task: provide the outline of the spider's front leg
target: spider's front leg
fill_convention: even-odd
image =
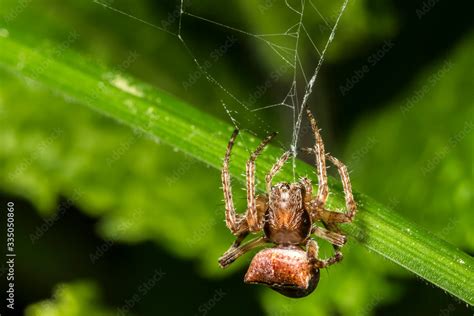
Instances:
[[[271,190],[273,177],[277,174],[291,156],[291,151],[286,151],[277,161],[272,167],[268,174],[266,176],[266,191],[269,196],[271,192]]]
[[[238,236],[246,233],[248,230],[247,224],[242,215],[236,213],[233,201],[230,172],[229,171],[229,167],[231,152],[236,138],[240,130],[235,129],[228,143],[224,160],[222,172],[221,177],[224,196],[225,208],[225,218],[226,224],[229,229],[234,235]]]
[[[233,262],[241,254],[237,255],[241,243],[250,232],[256,232],[262,229],[263,222],[268,200],[267,196],[263,195],[255,196],[255,160],[265,147],[276,134],[272,134],[262,141],[262,142],[252,154],[247,163],[246,168],[247,190],[247,202],[248,206],[245,215],[237,214],[234,206],[230,179],[229,165],[231,153],[234,143],[239,132],[236,128],[233,133],[227,147],[222,173],[222,185],[224,193],[225,206],[226,210],[226,225],[237,238],[219,261],[223,267]]]
[[[336,158],[328,155],[328,159],[336,166],[340,175],[342,183],[345,196],[346,212],[341,213],[337,212],[334,212],[323,209],[318,210],[318,217],[324,222],[329,224],[336,223],[343,223],[352,222],[355,216],[357,211],[357,207],[353,195],[348,171],[346,166]]]
[[[255,180],[255,163],[256,159],[261,153],[265,147],[276,135],[276,133],[273,133],[268,136],[261,142],[257,148],[251,155],[246,165],[247,197],[247,208],[246,217],[248,228],[250,232],[256,232],[261,230],[263,226],[264,212],[265,214],[267,203],[267,196],[260,196],[256,197]]]
[[[316,219],[317,215],[317,210],[322,209],[326,203],[329,192],[328,186],[326,164],[325,150],[323,141],[321,136],[315,118],[308,108],[307,113],[311,126],[315,140],[315,144],[313,148],[303,148],[302,150],[309,153],[314,153],[318,180],[318,191],[316,197],[310,201],[305,201],[308,209],[313,220],[313,223]]]
[[[328,158],[337,168],[341,178],[342,183],[345,196],[345,201],[347,210],[345,214],[348,221],[352,222],[356,214],[357,210],[357,206],[353,196],[352,189],[349,176],[349,173],[346,166],[335,157],[329,155]]]
[[[347,168],[344,164],[334,157],[328,154],[327,157],[337,168],[341,178],[345,195],[345,198],[347,211],[343,213],[329,211],[324,208],[329,193],[326,168],[326,156],[322,139],[314,117],[308,109],[307,114],[310,121],[316,142],[314,148],[303,148],[304,151],[315,154],[316,164],[318,179],[318,192],[316,197],[308,203],[306,203],[308,209],[312,217],[313,221],[321,220],[327,223],[337,223],[352,222],[357,210],[356,207],[356,203],[353,197],[349,175]]]
[[[251,155],[246,165],[247,195],[247,210],[245,215],[237,214],[234,206],[229,168],[230,159],[231,153],[234,143],[239,132],[236,128],[233,133],[227,147],[221,176],[226,212],[226,225],[236,237],[249,231],[254,232],[259,231],[261,228],[267,200],[266,196],[256,196],[255,191],[255,160],[265,147],[277,133],[274,133],[265,138]]]

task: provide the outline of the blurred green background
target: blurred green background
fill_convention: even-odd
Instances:
[[[322,273],[320,285],[313,295],[299,300],[288,299],[265,288],[243,284],[242,277],[252,255],[247,255],[223,272],[217,265],[217,259],[234,240],[225,226],[219,172],[147,137],[41,87],[29,85],[0,68],[0,200],[16,202],[17,296],[16,314],[37,315],[385,315],[472,315],[469,307],[352,241],[345,248],[345,261]],[[324,64],[309,106],[319,119],[327,149],[348,164],[355,189],[374,198],[472,255],[474,251],[473,174],[474,103],[472,93],[474,38],[469,10],[445,1],[358,1],[350,2]],[[104,64],[171,92],[207,112],[230,122],[221,100],[243,127],[262,137],[269,128],[281,132],[281,146],[288,146],[292,130],[291,113],[282,106],[256,112],[251,109],[279,102],[287,94],[293,73],[285,72],[257,98],[255,93],[284,63],[264,42],[185,15],[181,30],[192,52],[201,62],[210,61],[208,71],[240,99],[250,104],[249,111],[228,101],[228,97],[201,76],[191,57],[175,37],[89,1],[3,1],[0,8],[0,35],[19,34],[33,43],[61,43],[98,64]],[[294,13],[279,1],[186,2],[186,11],[258,34],[284,31],[296,21]],[[178,1],[110,1],[106,3],[172,32],[177,32]],[[323,48],[342,2],[316,0],[308,4],[304,22],[316,45]],[[300,43],[299,54],[308,75],[318,61],[310,41]],[[221,54],[215,55],[231,36],[236,39]],[[239,210],[244,208],[244,192],[237,192]],[[331,248],[325,247],[322,254],[328,257]],[[266,123],[255,120],[254,112]],[[302,142],[312,142],[307,134]]]

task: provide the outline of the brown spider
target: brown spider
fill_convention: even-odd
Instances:
[[[222,179],[226,211],[226,226],[238,238],[219,260],[220,267],[225,268],[246,252],[267,243],[273,243],[274,247],[261,250],[255,255],[244,278],[244,283],[263,284],[288,297],[303,297],[313,292],[319,281],[319,270],[342,260],[340,249],[346,242],[346,238],[335,224],[351,222],[356,214],[356,204],[352,194],[350,181],[346,166],[337,159],[325,153],[323,142],[314,118],[308,109],[307,113],[316,142],[313,148],[304,149],[304,151],[315,154],[318,182],[318,194],[313,198],[311,181],[304,177],[299,182],[290,184],[282,182],[272,186],[272,180],[276,173],[280,170],[291,155],[290,151],[285,152],[266,175],[266,194],[255,195],[255,161],[257,157],[276,134],[272,134],[263,140],[247,161],[246,168],[247,190],[247,210],[245,214],[237,214],[234,207],[230,181],[229,164],[232,147],[239,131],[234,131],[228,144],[222,171]],[[329,193],[328,188],[326,168],[326,156],[337,168],[342,180],[345,196],[347,211],[343,213],[330,211],[324,208]],[[312,234],[328,241],[334,246],[335,255],[327,259],[319,259],[318,254],[319,248],[317,242],[311,238]],[[250,233],[257,233],[263,230],[263,236],[254,239],[242,245],[242,241]],[[324,228],[314,225],[318,221],[322,221]]]

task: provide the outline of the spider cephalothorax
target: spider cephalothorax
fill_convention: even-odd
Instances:
[[[340,249],[346,242],[346,238],[339,230],[335,223],[351,222],[356,214],[356,204],[353,198],[347,168],[336,158],[325,154],[324,147],[316,122],[309,109],[307,112],[316,142],[315,146],[304,150],[315,155],[318,179],[318,193],[313,197],[311,181],[305,177],[296,183],[279,183],[272,186],[272,179],[290,157],[290,152],[285,152],[266,175],[266,194],[255,195],[255,159],[275,135],[273,134],[264,139],[251,156],[246,165],[247,187],[247,210],[245,214],[237,214],[234,207],[230,183],[229,164],[231,151],[238,132],[234,131],[226,152],[222,174],[222,179],[226,209],[226,225],[237,238],[231,248],[218,260],[223,269],[247,251],[271,242],[273,247],[262,250],[255,255],[243,280],[247,283],[264,284],[288,297],[303,297],[313,292],[319,281],[319,270],[342,260]],[[346,198],[347,211],[343,213],[330,211],[324,208],[329,193],[327,183],[326,158],[336,166],[341,177]],[[318,244],[310,236],[314,235],[332,243],[335,251],[335,255],[327,259],[320,259],[318,255]],[[242,245],[243,239],[250,233],[257,233],[263,231],[263,236],[254,239]],[[316,222],[321,222],[324,227],[316,226]]]
[[[268,240],[276,244],[285,245],[299,245],[309,237],[311,229],[311,220],[309,214],[305,208],[303,199],[304,195],[304,187],[302,183],[295,183],[291,184],[283,183],[279,183],[272,187],[269,197],[268,209],[264,221],[264,232]]]

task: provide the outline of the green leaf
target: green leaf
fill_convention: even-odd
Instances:
[[[346,157],[353,167],[352,179],[360,189],[371,193],[379,200],[394,205],[398,212],[429,229],[438,236],[470,252],[474,252],[474,231],[471,226],[474,221],[474,214],[472,208],[474,201],[474,181],[472,163],[474,159],[474,103],[470,87],[474,64],[471,53],[474,48],[473,33],[449,55],[442,58],[423,72],[405,92],[393,100],[384,110],[360,122],[351,133]]]
[[[111,310],[107,310],[99,301],[100,296],[98,288],[94,283],[86,281],[77,282],[68,284],[59,284],[54,291],[53,298],[49,300],[45,300],[31,305],[25,310],[25,316],[61,316],[65,315],[72,316],[80,316],[84,315],[95,316],[110,316],[115,314]]]
[[[54,50],[36,49],[27,46],[12,35],[0,39],[3,50],[0,53],[0,66],[21,77],[33,79],[43,85],[61,94],[130,126],[153,137],[157,138],[215,168],[220,168],[223,155],[232,127],[186,104],[175,97],[121,74],[94,66],[74,54],[67,52],[57,55]],[[470,304],[474,302],[473,274],[474,268],[473,258],[423,229],[406,220],[365,195],[356,193],[359,211],[357,218],[353,224],[343,226],[344,230],[363,245],[413,272]],[[271,145],[258,163],[257,175],[260,179],[283,151]],[[240,143],[233,153],[233,162],[231,170],[236,179],[243,180],[240,170],[249,155]],[[340,209],[344,207],[344,197],[338,184],[334,179],[330,179],[330,186],[333,193],[328,204],[333,209]],[[312,174],[314,167],[297,160],[296,167],[299,175]],[[242,132],[239,142],[251,147],[255,146],[259,141],[252,136]],[[293,175],[289,169],[280,173],[279,178],[291,179]],[[258,188],[263,189],[260,183]]]

